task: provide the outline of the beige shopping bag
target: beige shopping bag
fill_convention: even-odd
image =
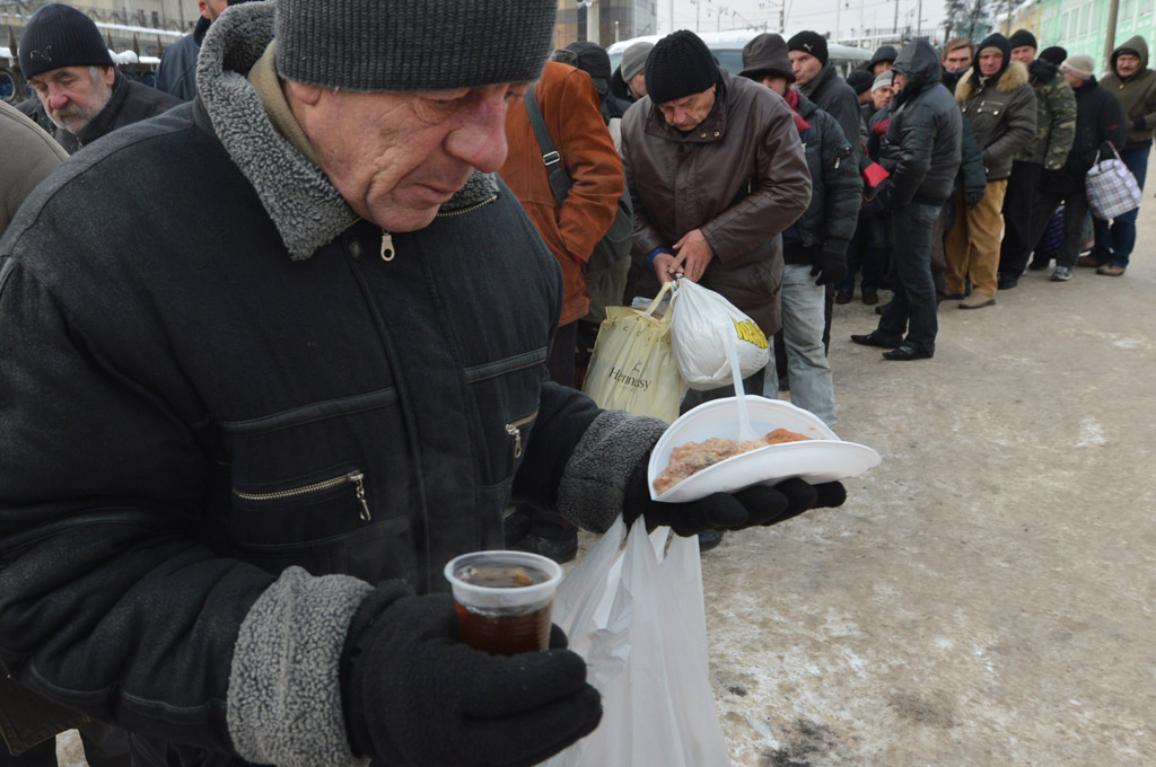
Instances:
[[[678,417],[680,404],[686,390],[672,350],[670,311],[661,319],[653,314],[671,288],[672,283],[666,283],[645,311],[626,307],[607,307],[607,318],[601,324],[583,388],[603,409],[624,410],[634,415],[652,416],[671,422]]]

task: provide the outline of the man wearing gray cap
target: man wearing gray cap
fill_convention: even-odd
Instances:
[[[648,42],[639,42],[628,47],[623,53],[620,65],[611,76],[611,93],[620,103],[623,112],[630,105],[647,95],[645,75],[645,69],[648,56],[654,45]]]
[[[555,0],[285,0],[232,6],[209,28],[198,59],[198,100],[120,131],[73,158],[33,193],[0,243],[0,563],[0,667],[71,718],[78,712],[131,732],[134,765],[532,765],[595,729],[602,713],[599,694],[586,681],[586,664],[555,630],[549,651],[493,656],[464,644],[442,570],[453,556],[501,546],[503,513],[513,498],[552,507],[579,526],[600,531],[620,516],[681,533],[776,522],[816,504],[841,502],[843,487],[792,483],[666,506],[650,501],[645,467],[665,423],[600,410],[583,394],[544,380],[544,364],[562,305],[560,269],[509,190],[493,175],[505,159],[505,109],[542,70],[554,27]],[[4,737],[22,718],[43,734],[56,720],[3,709]]]

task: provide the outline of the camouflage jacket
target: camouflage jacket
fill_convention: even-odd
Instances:
[[[1037,129],[1035,139],[1015,156],[1015,160],[1042,164],[1048,170],[1058,170],[1064,166],[1075,139],[1076,105],[1074,94],[1054,64],[1037,58],[1029,67],[1030,78],[1037,100]]]

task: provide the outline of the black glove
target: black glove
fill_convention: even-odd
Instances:
[[[459,642],[458,621],[450,595],[411,596],[399,580],[381,584],[360,606],[351,624],[341,664],[343,704],[353,753],[381,763],[409,767],[441,767],[445,765],[500,767],[528,767],[539,763],[596,729],[602,713],[599,693],[586,682],[586,664],[581,657],[565,649],[565,635],[554,626],[550,651],[507,656],[490,655]]]
[[[817,278],[816,285],[824,286],[842,281],[846,275],[847,269],[845,255],[847,241],[834,238],[828,238],[815,258],[816,263],[811,268],[810,275]]]
[[[629,525],[642,515],[648,529],[667,525],[679,536],[690,536],[705,530],[737,530],[758,525],[767,526],[779,523],[816,507],[838,507],[846,500],[846,490],[840,482],[811,485],[800,479],[791,479],[774,486],[756,485],[733,494],[717,493],[696,501],[684,503],[658,503],[650,498],[647,475],[648,454],[636,467],[626,486],[623,508],[625,521]]]
[[[1134,118],[1132,128],[1136,131],[1144,131],[1147,129],[1146,118],[1142,116]]]
[[[986,187],[984,188],[969,188],[965,190],[964,195],[966,205],[970,209],[974,209],[984,198],[986,191]]]

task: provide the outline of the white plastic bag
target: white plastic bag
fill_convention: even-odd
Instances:
[[[766,336],[755,322],[721,295],[684,278],[679,280],[672,301],[672,343],[679,370],[686,384],[695,390],[707,390],[729,385],[733,379],[728,355],[729,335],[734,339],[743,377],[749,377],[766,366],[770,358],[769,345]]]
[[[618,764],[633,767],[730,767],[731,763],[719,723],[708,673],[708,654],[698,539],[672,536],[668,528],[659,528],[648,537],[643,524],[635,524],[628,537],[621,518],[563,581],[556,596],[553,619],[569,635],[570,648],[587,660],[591,682],[603,695],[603,718],[596,731],[546,762],[547,767],[605,767]]]

